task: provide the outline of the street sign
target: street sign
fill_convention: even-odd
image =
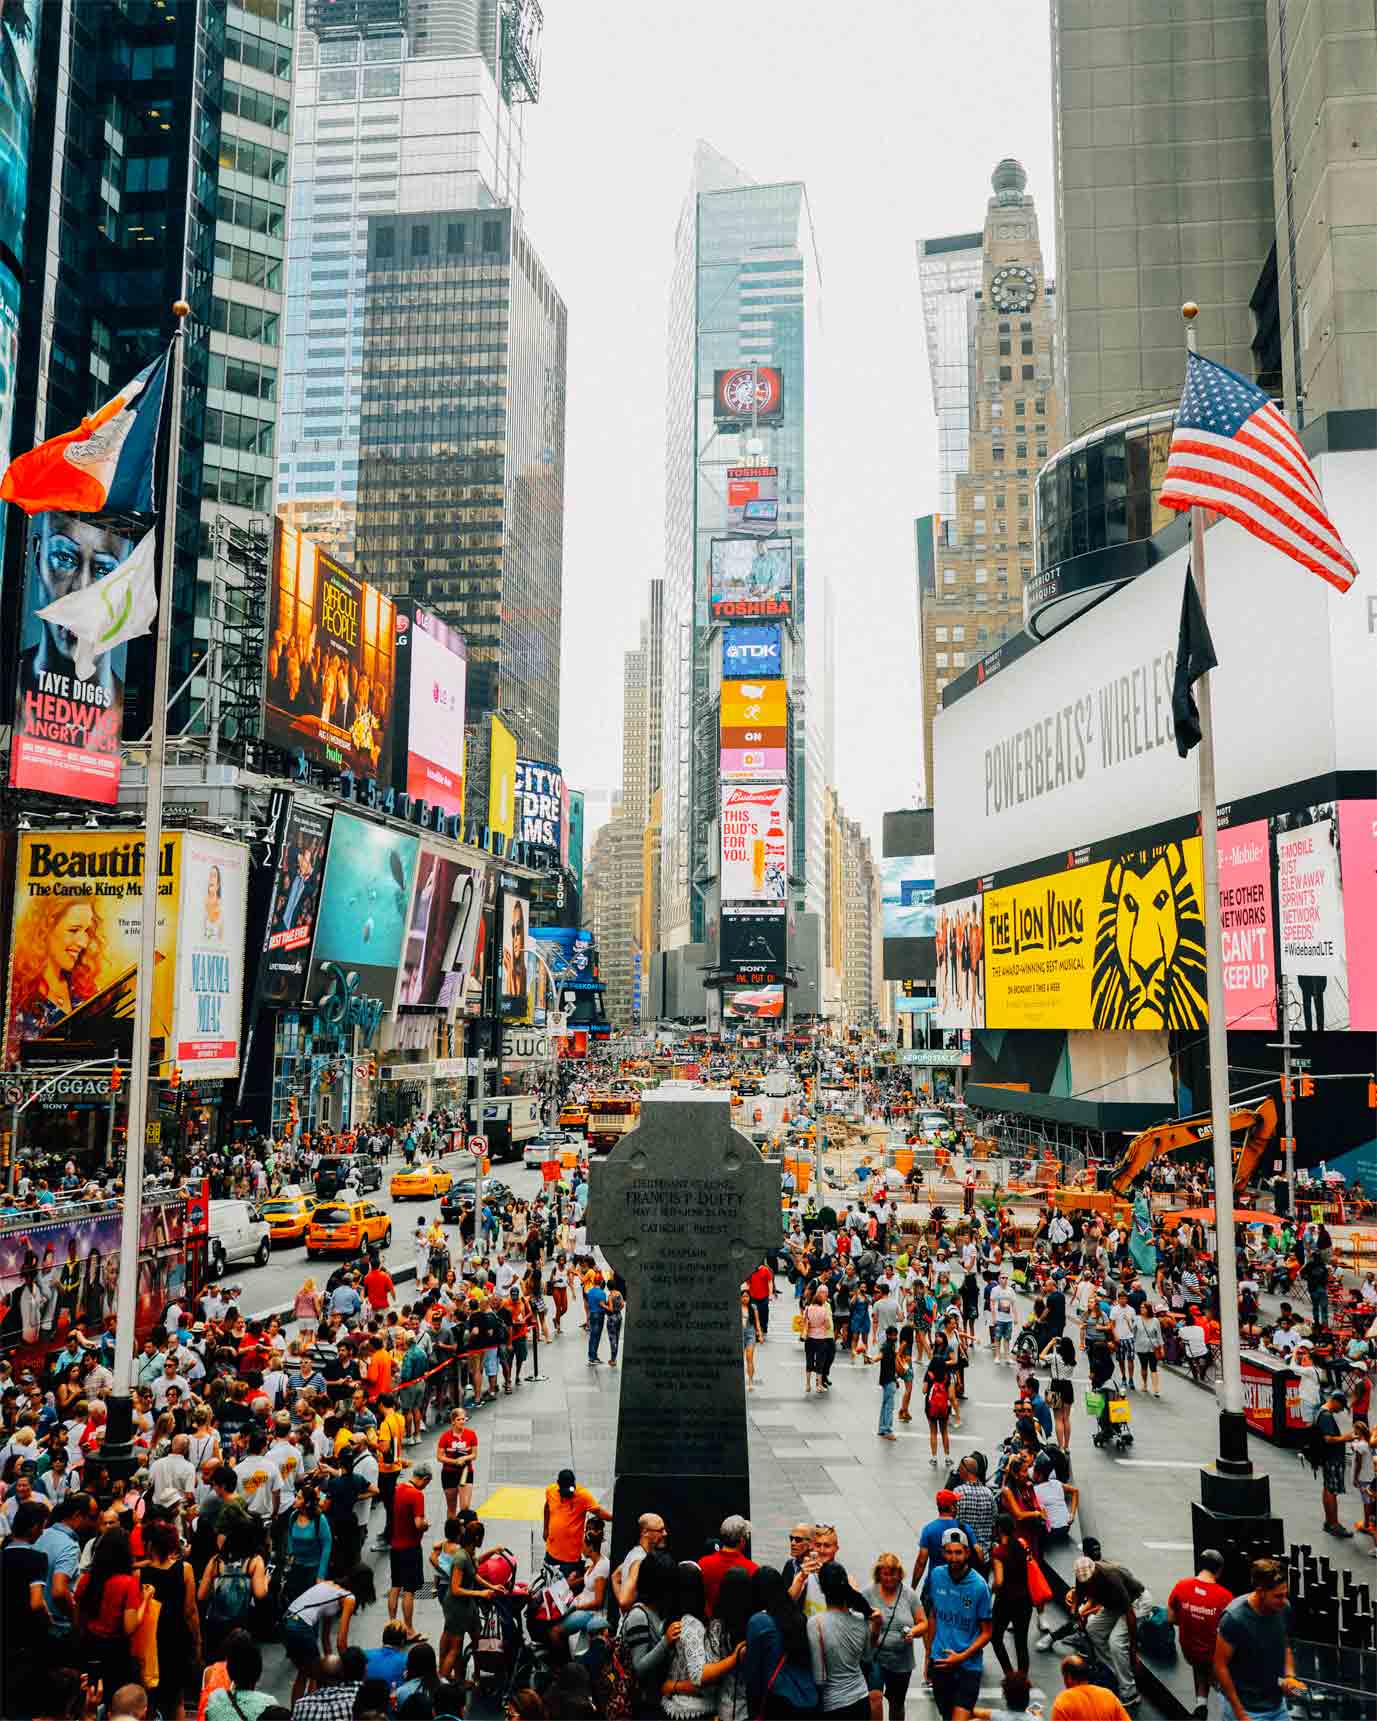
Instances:
[[[468,1138],[467,1146],[470,1153],[475,1159],[481,1160],[488,1155],[488,1139],[481,1135],[475,1135]]]
[[[22,1082],[10,1080],[5,1082],[3,1086],[3,1095],[4,1103],[14,1106],[21,1103],[25,1095],[25,1089]]]

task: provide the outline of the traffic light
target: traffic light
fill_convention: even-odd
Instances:
[[[1370,1079],[1368,1083],[1368,1105],[1370,1109],[1377,1109],[1377,1080]]]
[[[123,1073],[121,1067],[117,1064],[111,1068],[109,1083],[109,1091],[112,1096],[117,1096],[121,1091],[123,1084]]]
[[[1315,1090],[1315,1083],[1313,1077],[1303,1074],[1300,1078],[1299,1090],[1301,1098],[1313,1097]]]
[[[1290,1077],[1283,1076],[1281,1082],[1281,1088],[1283,1100],[1289,1100],[1293,1098],[1293,1085]]]
[[[174,1064],[169,1080],[169,1085],[172,1091],[176,1092],[180,1089],[182,1078],[182,1072],[179,1064]]]

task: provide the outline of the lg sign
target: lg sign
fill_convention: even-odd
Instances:
[[[780,677],[782,658],[782,633],[778,625],[730,626],[723,629],[722,678],[727,679],[757,678],[770,679]]]

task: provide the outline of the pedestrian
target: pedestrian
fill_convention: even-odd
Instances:
[[[833,1315],[826,1286],[820,1282],[802,1312],[805,1359],[805,1395],[815,1389],[820,1392],[830,1387],[830,1365],[835,1346]]]
[[[763,1259],[749,1276],[748,1283],[750,1297],[758,1317],[760,1335],[763,1341],[768,1335],[770,1306],[771,1298],[777,1295],[774,1272],[768,1260]]]
[[[1076,1365],[1076,1354],[1073,1342],[1063,1333],[1050,1339],[1040,1354],[1039,1361],[1047,1363],[1049,1372],[1048,1399],[1052,1414],[1057,1444],[1065,1451],[1070,1451],[1071,1414],[1075,1396],[1074,1377]]]
[[[989,1307],[991,1326],[992,1351],[996,1362],[1008,1363],[1010,1359],[1010,1344],[1017,1315],[1017,1306],[1011,1289],[1007,1272],[1001,1272],[997,1282],[991,1289]]]
[[[1106,1687],[1093,1683],[1090,1678],[1091,1669],[1085,1658],[1076,1653],[1063,1658],[1061,1670],[1064,1687],[1052,1705],[1052,1721],[1130,1721],[1128,1712],[1115,1694]]]
[[[1159,1311],[1146,1301],[1133,1324],[1133,1346],[1141,1377],[1142,1391],[1148,1391],[1150,1378],[1152,1395],[1160,1399],[1159,1363],[1164,1353],[1164,1340]]]
[[[415,1595],[423,1586],[422,1542],[424,1533],[430,1524],[426,1517],[425,1490],[433,1476],[430,1464],[422,1463],[413,1467],[409,1478],[398,1482],[394,1495],[390,1541],[390,1585],[388,1599],[389,1619],[401,1618],[410,1636],[412,1631]]]
[[[897,1440],[893,1427],[898,1385],[897,1350],[898,1338],[898,1327],[891,1325],[886,1330],[883,1343],[878,1357],[879,1371],[878,1383],[881,1391],[881,1403],[877,1433],[879,1438],[891,1441]]]
[[[367,1566],[361,1565],[353,1569],[342,1583],[329,1579],[319,1581],[296,1597],[285,1609],[281,1630],[283,1646],[295,1670],[292,1692],[293,1706],[302,1699],[309,1683],[320,1679],[323,1661],[332,1654],[342,1654],[348,1649],[351,1624],[356,1611],[371,1604],[375,1598],[373,1574]]]
[[[297,1336],[303,1355],[313,1342],[322,1311],[322,1304],[314,1278],[308,1276],[303,1282],[293,1301],[293,1318],[297,1324]]]
[[[949,1420],[952,1408],[952,1381],[945,1336],[936,1334],[933,1341],[933,1350],[924,1375],[924,1409],[928,1426],[930,1445],[930,1467],[938,1467],[937,1448],[940,1433],[944,1457],[950,1462]]]
[[[804,1613],[791,1594],[782,1572],[765,1565],[752,1577],[751,1615],[747,1626],[745,1667],[748,1714],[776,1721],[817,1714],[818,1688],[813,1673]]]
[[[868,1721],[870,1710],[867,1662],[881,1622],[876,1616],[873,1627],[870,1603],[852,1588],[846,1569],[834,1561],[823,1566],[817,1576],[825,1608],[808,1619],[807,1631],[814,1678],[820,1693],[820,1714],[825,1717],[845,1717],[857,1721]]]
[[[1074,1572],[1078,1598],[1093,1605],[1086,1624],[1086,1633],[1097,1655],[1111,1666],[1118,1680],[1120,1699],[1126,1709],[1133,1707],[1138,1701],[1136,1674],[1138,1658],[1136,1604],[1142,1605],[1146,1590],[1123,1568],[1112,1568],[1106,1563],[1083,1555],[1075,1561]]]
[[[926,1634],[926,1619],[916,1591],[905,1582],[902,1562],[897,1554],[886,1551],[878,1556],[872,1573],[873,1584],[865,1593],[866,1600],[880,1617],[880,1624],[874,1644],[874,1655],[888,1710],[888,1721],[903,1721],[907,1693],[915,1666],[914,1643]]]
[[[1004,1643],[1005,1632],[1012,1631],[1018,1669],[1026,1674],[1030,1665],[1028,1635],[1033,1613],[1029,1571],[1030,1554],[1029,1545],[1019,1534],[1014,1519],[1006,1512],[996,1516],[989,1564],[993,1606],[991,1642],[1003,1673],[1010,1673],[1011,1665]]]
[[[441,1483],[446,1503],[447,1517],[455,1517],[460,1510],[471,1508],[479,1437],[469,1425],[465,1408],[456,1405],[451,1412],[449,1425],[439,1437],[436,1455],[441,1467]]]
[[[624,1294],[614,1275],[609,1279],[605,1309],[605,1323],[609,1346],[609,1367],[614,1368],[618,1367],[618,1356],[622,1335],[626,1301]]]
[[[1343,1448],[1353,1440],[1353,1434],[1341,1432],[1337,1416],[1346,1408],[1347,1401],[1342,1391],[1330,1390],[1314,1420],[1311,1436],[1311,1463],[1320,1472],[1325,1532],[1339,1539],[1352,1539],[1353,1532],[1338,1520],[1338,1497],[1346,1491],[1347,1454]]]
[[[1249,1593],[1229,1603],[1218,1621],[1213,1676],[1235,1721],[1288,1721],[1286,1698],[1304,1696],[1307,1687],[1295,1676],[1294,1655],[1290,1639],[1290,1616],[1287,1571],[1280,1561],[1266,1557],[1252,1562]]]
[[[566,1468],[560,1471],[556,1481],[546,1488],[543,1517],[543,1531],[547,1562],[556,1566],[568,1577],[582,1564],[585,1520],[589,1513],[610,1522],[612,1515],[589,1490],[579,1487],[574,1470]]]
[[[1201,1553],[1195,1577],[1181,1579],[1170,1592],[1167,1603],[1168,1617],[1178,1633],[1182,1657],[1191,1668],[1196,1699],[1194,1721],[1203,1721],[1208,1709],[1208,1698],[1212,1683],[1218,1623],[1224,1611],[1236,1598],[1218,1582],[1224,1567],[1223,1554],[1208,1548]]]
[[[755,1382],[755,1353],[757,1344],[762,1337],[759,1313],[748,1284],[743,1284],[740,1297],[741,1307],[743,1350],[747,1390],[753,1390]]]
[[[601,1274],[592,1271],[584,1283],[584,1302],[588,1335],[587,1357],[589,1366],[598,1366],[601,1360],[599,1350],[605,1324],[608,1299],[608,1292]]]
[[[970,1721],[979,1697],[984,1667],[983,1651],[991,1636],[993,1607],[988,1586],[971,1564],[971,1540],[963,1528],[953,1524],[941,1534],[942,1563],[931,1572],[928,1617],[928,1668],[934,1700],[944,1721]]]

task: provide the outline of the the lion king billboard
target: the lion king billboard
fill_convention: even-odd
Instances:
[[[993,1028],[1039,1028],[1129,1030],[1198,1030],[1207,1022],[1200,838],[1133,849],[1112,860],[1097,860],[1027,882],[985,892],[983,902],[986,1026]]]

